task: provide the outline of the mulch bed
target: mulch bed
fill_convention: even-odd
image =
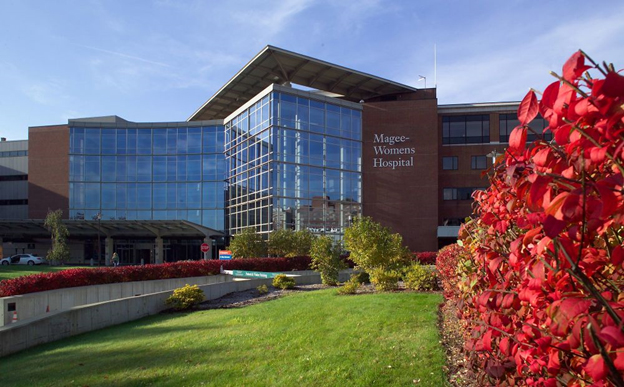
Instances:
[[[464,341],[462,335],[462,330],[459,319],[457,317],[457,308],[455,304],[447,300],[446,302],[440,305],[439,314],[439,328],[442,344],[445,349],[447,360],[447,365],[445,369],[449,378],[449,382],[452,386],[461,387],[478,387],[479,385],[473,372],[466,364],[463,348]]]

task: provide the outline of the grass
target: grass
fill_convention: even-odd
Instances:
[[[443,300],[439,294],[396,293],[338,296],[334,289],[295,294],[273,301],[236,309],[221,309],[187,313],[159,315],[48,344],[6,357],[0,361],[0,378],[2,386],[141,386],[145,385],[174,386],[407,386],[441,386],[446,384],[443,369],[445,360],[436,326],[438,305]]]
[[[22,265],[0,265],[0,280],[10,279],[22,276],[28,275],[48,272],[52,272],[69,269],[80,268],[92,268],[82,266],[78,267],[74,266],[61,266],[39,265],[34,266]]]

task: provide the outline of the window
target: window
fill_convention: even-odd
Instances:
[[[544,131],[548,124],[539,114],[534,120],[529,123],[530,128],[527,133],[527,142],[531,142],[541,137],[546,141],[552,140],[552,133],[550,130],[545,132]],[[509,142],[509,136],[515,127],[519,125],[516,113],[511,113],[507,114],[499,114],[499,128],[500,142]]]
[[[20,151],[6,151],[0,152],[0,157],[21,157],[26,156],[28,155],[28,151],[24,150]]]
[[[442,157],[442,169],[445,170],[457,170],[458,168],[458,157],[456,156],[451,156],[447,157]]]
[[[443,191],[443,200],[447,201],[452,200],[457,200],[457,189],[455,188],[444,188]]]
[[[447,201],[454,200],[472,200],[472,195],[475,191],[479,190],[483,190],[486,188],[464,187],[459,188],[443,188],[443,200]]]
[[[486,156],[482,155],[478,155],[480,156],[471,156],[471,168],[474,170],[482,170],[487,168],[487,160]]]
[[[485,143],[490,143],[489,134],[489,115],[464,115],[460,116],[443,116],[443,144],[462,144]]]
[[[28,175],[3,175],[5,176],[0,176],[0,181],[19,181],[28,180]]]

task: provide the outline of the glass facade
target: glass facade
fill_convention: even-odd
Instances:
[[[103,219],[120,220],[185,220],[234,235],[249,226],[264,234],[276,229],[309,229],[313,232],[341,236],[345,227],[361,213],[362,172],[361,107],[357,104],[331,100],[295,90],[288,94],[281,89],[269,89],[221,125],[207,125],[196,122],[147,124],[112,124],[70,121],[70,219],[92,219],[100,212]]]
[[[70,129],[70,219],[91,219],[98,213],[102,213],[102,219],[131,220],[187,220],[217,230],[226,230],[224,214],[225,204],[225,186],[224,129],[222,125],[199,126],[195,123],[183,123],[184,127],[174,124],[155,124],[153,128],[110,128],[84,123],[80,126],[75,123]]]
[[[339,105],[278,91],[272,91],[227,122],[225,142],[229,189],[227,205],[230,233],[234,235],[247,227],[254,227],[260,232],[269,232],[276,229],[309,229],[313,232],[341,236],[349,221],[361,213],[361,111],[351,104]]]

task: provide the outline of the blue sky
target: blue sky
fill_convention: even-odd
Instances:
[[[428,88],[434,85],[434,44],[437,48],[437,92],[440,104],[520,100],[530,87],[541,90],[551,82],[550,69],[559,72],[563,63],[575,50],[582,48],[596,60],[613,62],[618,69],[624,68],[624,0],[605,0],[598,3],[574,0],[560,1],[510,0],[485,1],[403,0],[218,0],[211,1],[67,0],[0,0],[0,107],[0,136],[13,140],[26,139],[28,126],[62,124],[73,118],[116,114],[128,120],[140,122],[184,121],[257,53],[268,44],[417,87],[425,87],[418,75],[425,75]]]

